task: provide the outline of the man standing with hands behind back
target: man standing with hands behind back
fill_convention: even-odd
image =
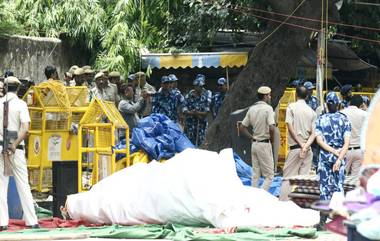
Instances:
[[[274,177],[274,163],[271,143],[273,143],[275,123],[274,116],[274,112],[272,106],[270,105],[271,101],[271,89],[266,86],[261,86],[258,90],[258,99],[260,100],[250,107],[240,127],[241,131],[244,135],[252,140],[252,145],[251,150],[253,174],[252,181],[252,186],[258,187],[258,182],[261,175],[264,177],[263,189],[268,191]],[[252,127],[252,133],[251,135],[247,128]]]
[[[289,136],[288,140],[289,150],[285,163],[283,175],[283,180],[280,195],[280,200],[285,201],[289,199],[288,196],[291,191],[289,181],[287,178],[297,175],[304,175],[309,173],[312,165],[313,154],[310,147],[315,138],[314,124],[316,119],[316,114],[311,107],[307,104],[305,100],[308,94],[307,88],[303,86],[298,86],[296,89],[297,101],[288,105],[286,112],[286,122],[288,129]]]

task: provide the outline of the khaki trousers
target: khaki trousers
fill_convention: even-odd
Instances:
[[[251,147],[252,167],[253,168],[252,185],[254,187],[258,187],[258,182],[260,177],[263,176],[264,178],[264,182],[262,188],[268,191],[274,177],[274,163],[271,143],[253,142]]]
[[[30,188],[28,180],[27,163],[26,164],[25,154],[23,150],[16,149],[14,156],[10,163],[11,167],[20,199],[26,225],[34,225],[38,223],[34,208],[33,199]],[[9,177],[4,176],[4,163],[2,155],[0,153],[0,226],[4,226],[8,225],[9,220],[7,198],[7,193],[9,181]]]
[[[291,192],[291,187],[288,178],[292,176],[309,174],[312,164],[313,153],[312,152],[310,148],[305,157],[305,158],[301,159],[300,157],[300,153],[301,149],[300,148],[298,149],[290,150],[288,153],[285,163],[284,168],[283,175],[283,179],[279,198],[281,201],[285,201],[289,200],[288,196]]]
[[[346,169],[346,175],[349,175],[358,176],[362,163],[363,158],[364,156],[362,150],[358,149],[356,150],[348,150],[346,154],[346,166],[345,171]]]

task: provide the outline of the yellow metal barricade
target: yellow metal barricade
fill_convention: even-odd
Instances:
[[[48,191],[52,184],[52,161],[69,161],[76,160],[77,156],[77,136],[70,133],[70,128],[73,123],[79,124],[79,122],[86,110],[88,105],[87,100],[88,91],[87,87],[66,87],[56,81],[49,81],[36,86],[31,87],[25,95],[23,99],[27,102],[31,119],[28,142],[28,148],[27,152],[28,158],[28,163],[29,181],[32,189],[40,192],[44,192]]]
[[[79,125],[78,138],[78,146],[79,150],[77,158],[78,158],[78,191],[80,192],[85,191],[102,179],[118,170],[130,165],[129,134],[129,130],[128,126],[115,106],[113,102],[103,101],[95,98],[90,104]],[[114,148],[118,141],[118,137],[121,133],[125,134],[126,140],[126,148],[118,150]],[[116,154],[119,153],[125,154],[126,157],[120,161],[116,162]]]
[[[280,133],[280,140],[279,157],[277,166],[281,168],[283,168],[284,164],[288,151],[288,141],[287,143],[288,134],[287,127],[285,122],[286,114],[286,110],[289,103],[291,103],[295,101],[295,90],[293,89],[286,89],[283,96],[282,97],[279,102],[278,126]]]

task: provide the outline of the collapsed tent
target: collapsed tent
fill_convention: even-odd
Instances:
[[[237,176],[232,149],[226,149],[218,153],[204,150],[192,149],[187,149],[164,163],[160,163],[153,161],[148,164],[137,164],[122,170],[104,179],[98,183],[88,192],[70,195],[67,199],[67,209],[71,218],[84,220],[93,223],[130,225],[141,224],[157,224],[174,223],[186,225],[212,225],[216,227],[249,226],[282,227],[305,226],[311,226],[319,222],[319,215],[317,211],[303,209],[291,202],[281,202],[275,197],[263,190],[244,186]]]

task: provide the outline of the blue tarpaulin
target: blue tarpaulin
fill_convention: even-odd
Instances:
[[[141,149],[146,152],[151,159],[159,160],[164,159],[168,159],[172,157],[177,153],[181,152],[187,148],[195,148],[191,142],[178,126],[178,124],[170,120],[167,116],[160,114],[151,114],[151,115],[140,120],[137,127],[133,129],[132,134],[132,138],[131,143],[139,149]]]
[[[234,152],[234,157],[237,173],[239,177],[243,184],[247,186],[251,186],[252,171],[252,167],[247,164],[235,153]],[[279,196],[282,182],[282,177],[278,176],[275,176],[269,190],[270,193],[275,196]],[[259,187],[261,187],[263,183],[264,179],[260,177],[259,182]]]

